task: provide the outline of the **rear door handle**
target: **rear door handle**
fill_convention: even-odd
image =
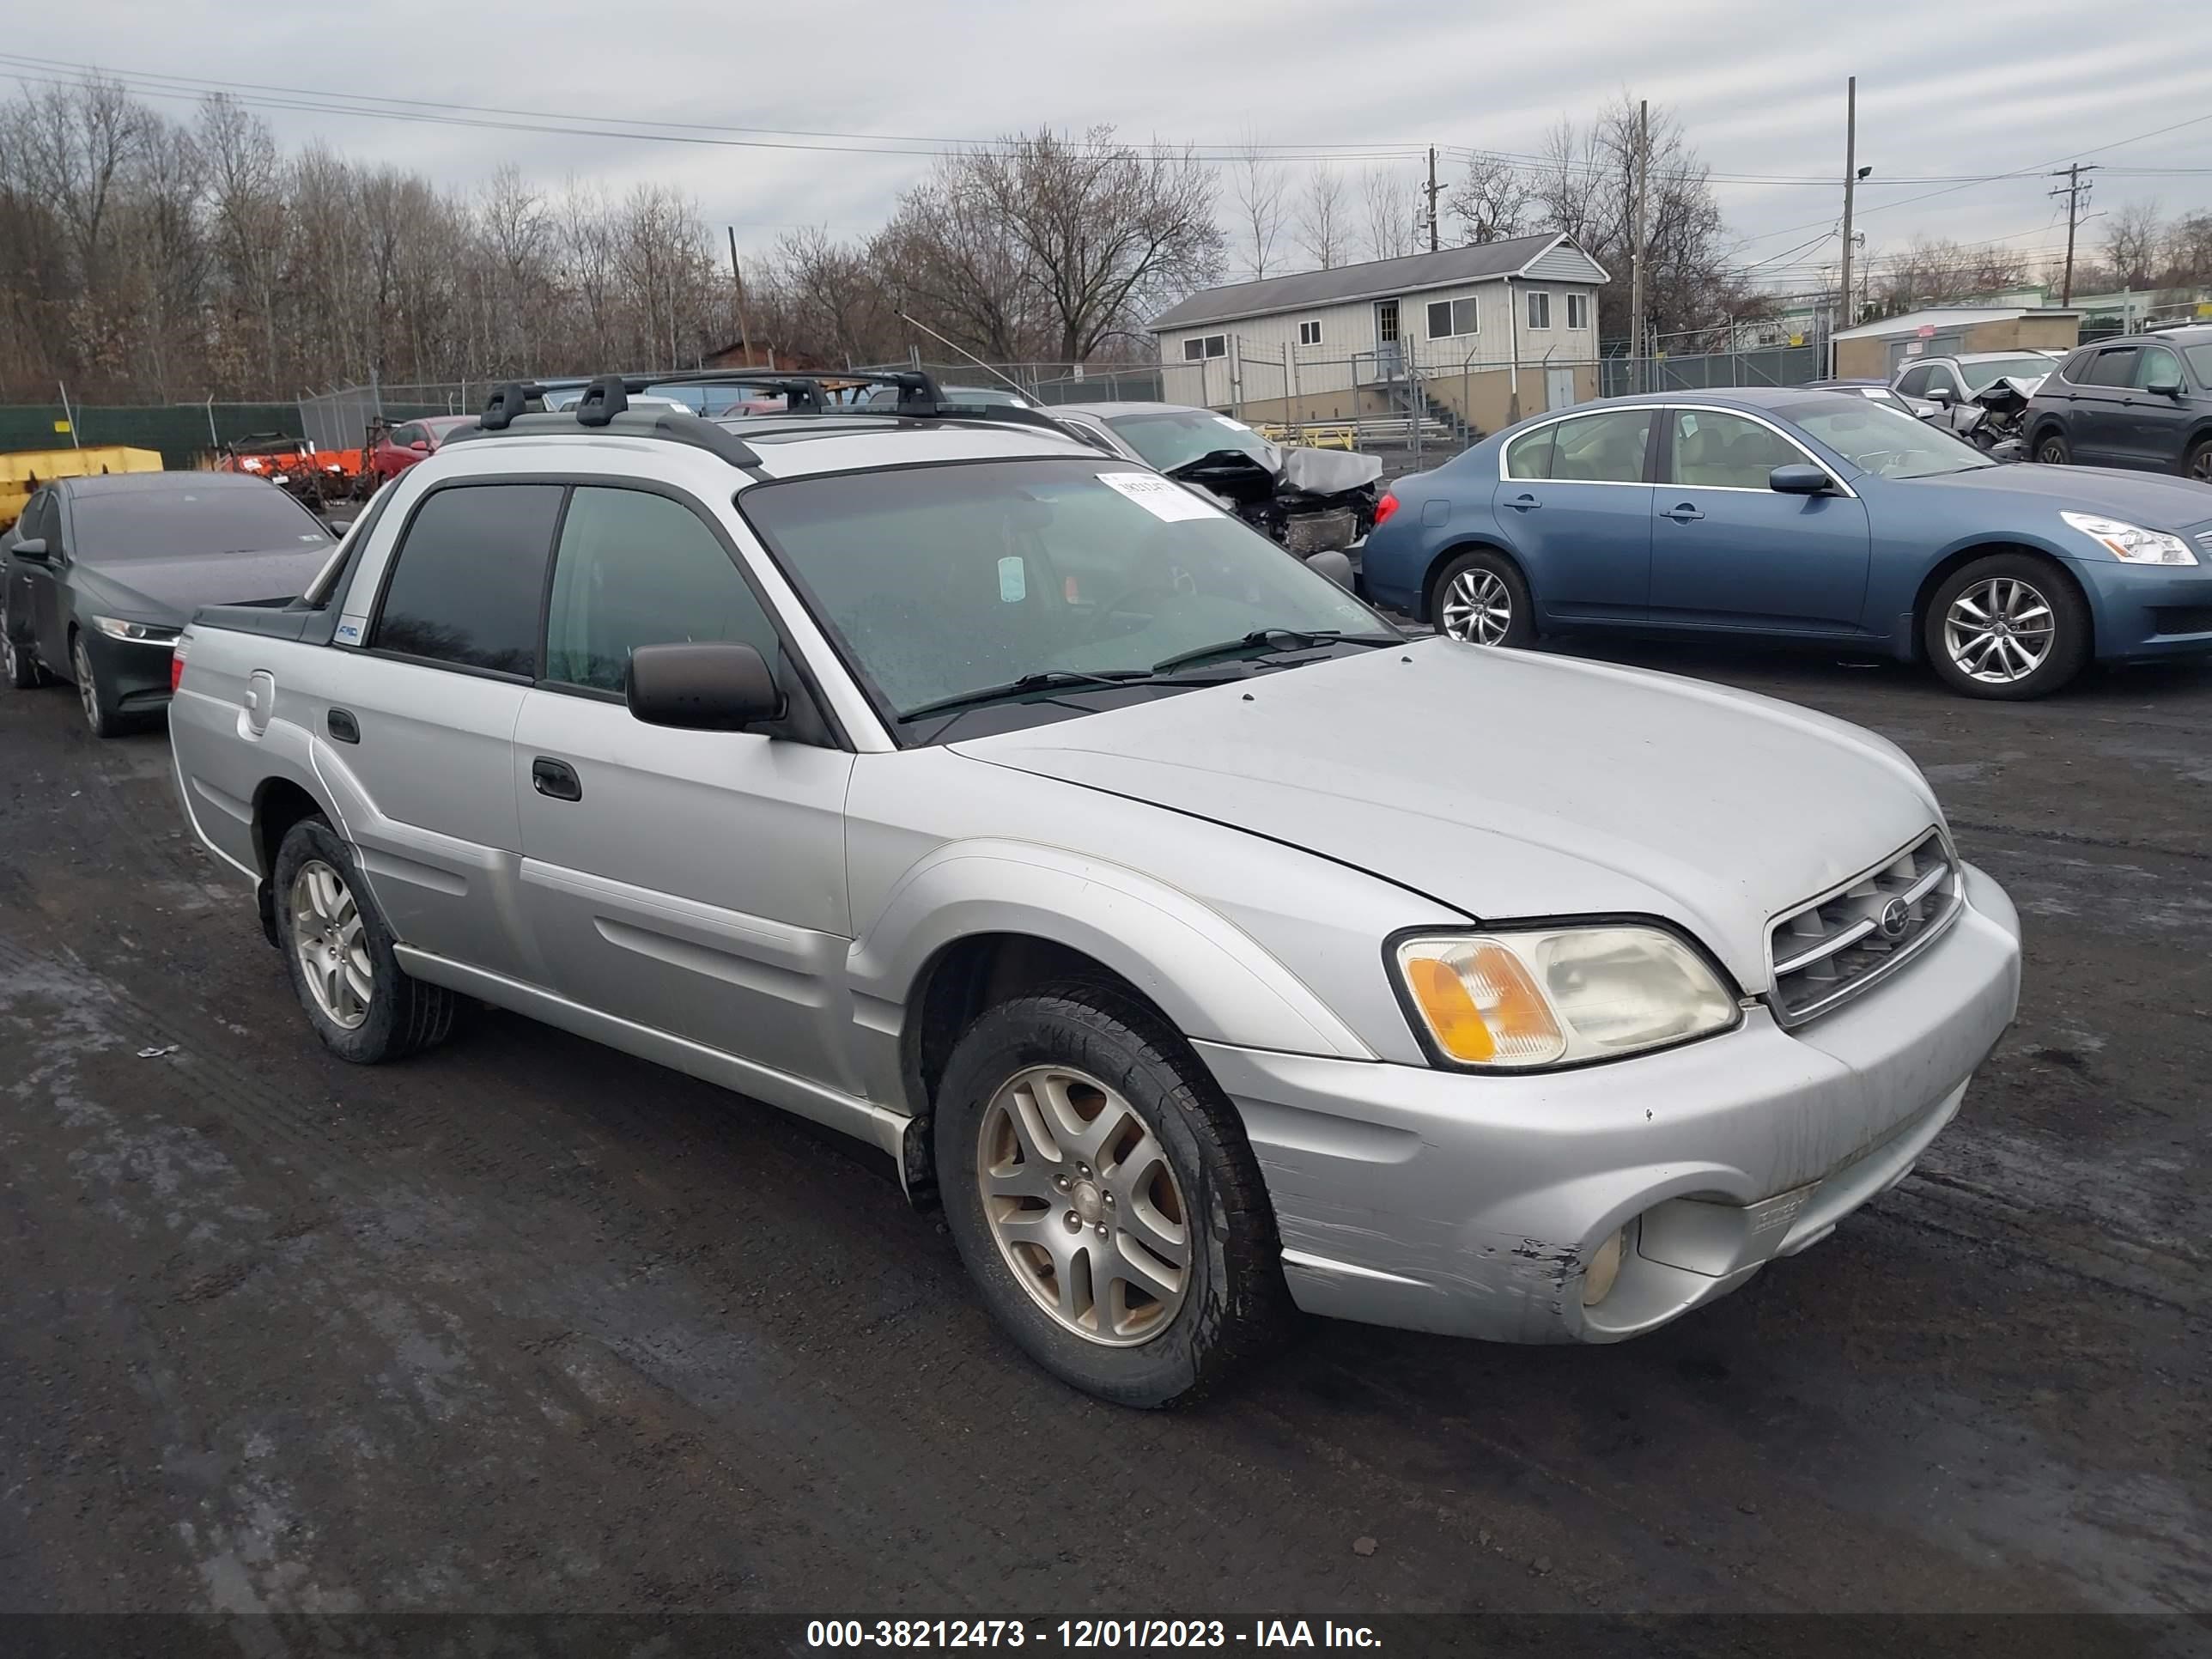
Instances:
[[[1539,508],[1542,504],[1540,499],[1530,494],[1526,493],[1506,502],[1508,506],[1518,511],[1525,512]]]
[[[1705,515],[1692,504],[1685,502],[1664,512],[1662,515],[1680,524],[1685,524],[1703,519]]]
[[[326,718],[326,729],[331,739],[349,744],[359,744],[360,732],[356,719],[350,712],[332,707],[328,712]]]
[[[532,766],[532,783],[536,792],[551,799],[568,801],[580,800],[580,781],[571,765],[554,758],[541,756],[534,758]]]

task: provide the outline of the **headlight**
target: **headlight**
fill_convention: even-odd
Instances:
[[[1453,1064],[1486,1069],[1528,1069],[1614,1058],[1733,1028],[1741,1016],[1734,997],[1701,957],[1676,936],[1652,926],[1608,925],[1408,939],[1399,943],[1394,955],[1409,1006],[1441,1056]]]
[[[2193,551],[2179,536],[2150,530],[2118,520],[2092,514],[2067,511],[2060,515],[2069,526],[2092,538],[2119,559],[2132,563],[2194,567],[2198,562]]]
[[[106,617],[94,617],[94,624],[103,634],[119,641],[167,646],[173,643],[180,630],[175,627],[136,622]]]

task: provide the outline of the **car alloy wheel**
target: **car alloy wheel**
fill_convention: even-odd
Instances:
[[[342,1030],[356,1030],[365,1021],[374,991],[374,975],[362,913],[344,878],[330,865],[318,859],[303,863],[294,878],[290,895],[294,949],[303,970],[304,981],[321,1012]]]
[[[2212,483],[2212,442],[2199,447],[2190,458],[2187,476],[2203,482]]]
[[[1995,576],[1966,588],[1954,599],[1944,617],[1944,644],[1954,666],[1969,678],[1987,684],[2007,684],[2022,681],[2039,670],[2049,658],[2056,635],[2056,617],[2048,599],[2032,585],[2014,576]]]
[[[2069,459],[2067,447],[2063,440],[2055,437],[2047,440],[2039,447],[2037,460],[2043,465],[2062,465],[2067,464]]]
[[[1512,596],[1505,583],[1494,571],[1474,567],[1456,574],[1446,590],[1440,608],[1445,633],[1450,637],[1482,645],[1498,645],[1506,637],[1512,625]]]
[[[106,736],[109,726],[104,717],[94,672],[82,637],[79,636],[72,644],[72,665],[81,704],[89,727],[95,736]]]
[[[986,1218],[1000,1255],[1031,1298],[1060,1326],[1093,1344],[1123,1347],[1140,1345],[1169,1328],[1193,1279],[1190,1217],[1180,1185],[1154,1129],[1121,1094],[1084,1071],[1047,1065],[1021,1070],[1000,1087],[981,1115],[975,1166]]]

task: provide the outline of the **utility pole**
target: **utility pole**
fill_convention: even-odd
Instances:
[[[1844,172],[1841,264],[1838,320],[1831,327],[1831,353],[1832,360],[1834,334],[1853,325],[1852,286],[1854,196],[1856,174],[1855,144],[1856,132],[1856,76],[1847,78],[1846,160]]]
[[[740,338],[740,347],[744,358],[744,367],[750,367],[750,349],[745,312],[744,289],[733,225],[727,227],[737,317]]]
[[[1437,199],[1439,190],[1437,177],[1437,150],[1433,145],[1428,149],[1428,180],[1425,189],[1427,205],[1430,249],[1431,252],[1438,251],[1440,243],[1437,214]]]
[[[2097,170],[2097,165],[2074,163],[2065,168],[2054,170],[2049,176],[2066,179],[2066,183],[2046,192],[2053,198],[2065,197],[2067,204],[2067,239],[2062,292],[2062,306],[2070,306],[2075,264],[2075,236],[2081,201],[2091,187],[2091,182],[2083,176]]]
[[[1632,392],[1644,391],[1642,362],[1645,343],[1645,222],[1649,155],[1648,100],[1639,100],[1638,125],[1635,159],[1635,183],[1632,230],[1631,363]]]

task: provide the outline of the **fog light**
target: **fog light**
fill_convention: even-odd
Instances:
[[[1595,1306],[1604,1299],[1614,1285],[1622,1261],[1625,1245],[1624,1231],[1616,1229],[1593,1253],[1586,1267],[1582,1294],[1583,1304],[1586,1307]]]

